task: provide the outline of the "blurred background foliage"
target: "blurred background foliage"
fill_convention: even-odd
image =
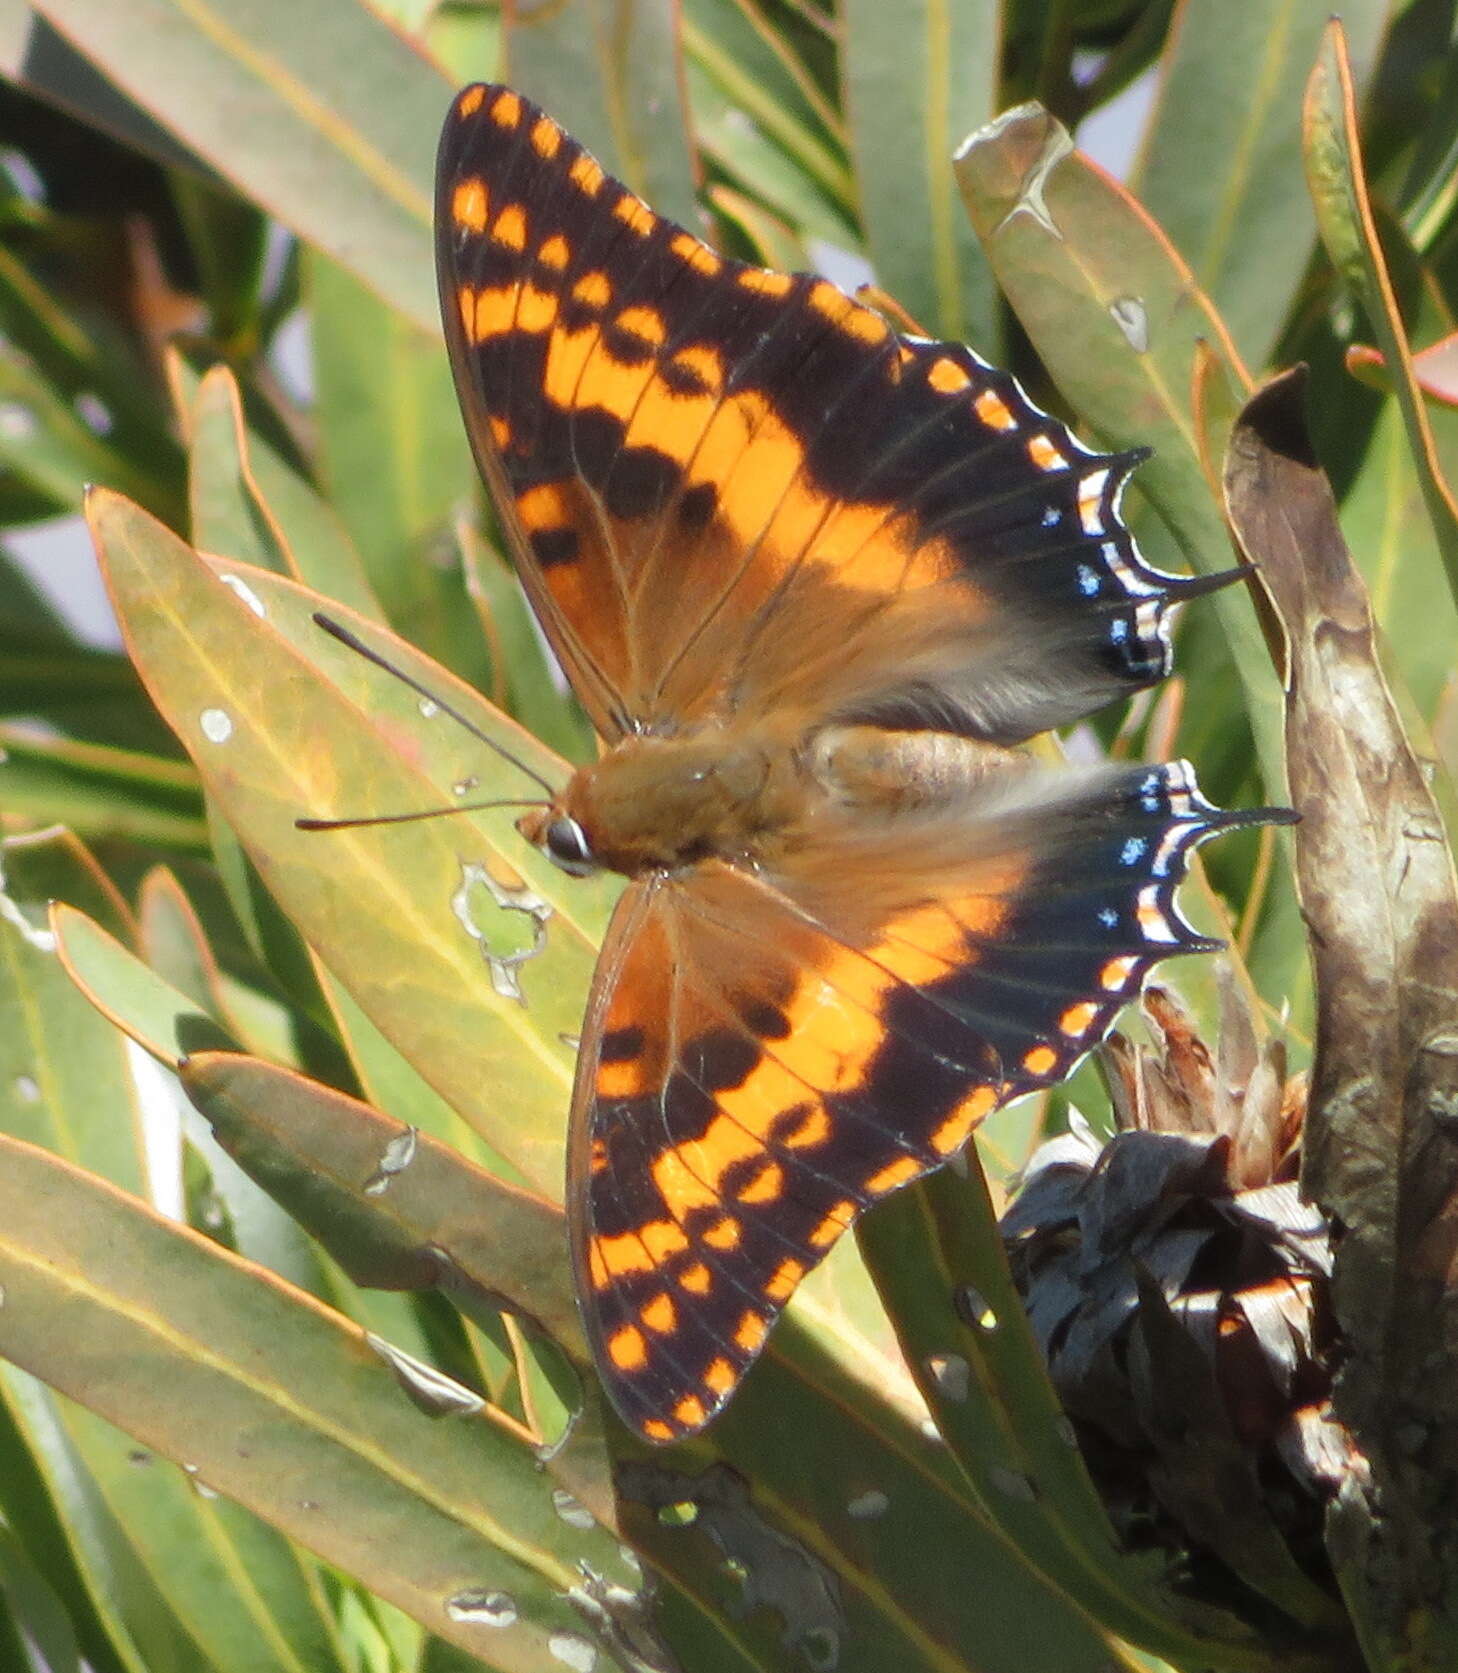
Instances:
[[[1202,1522],[1128,1496],[1060,1410],[1003,1258],[995,1215],[1039,1140],[1069,1128],[1091,1156],[1142,1083],[1130,1053],[1197,1041],[1217,1063],[1211,1133],[1271,1066],[1243,1139],[1253,1185],[1279,1184],[1318,1014],[1286,840],[1267,828],[1222,840],[1185,890],[1188,915],[1231,950],[1166,972],[1183,1003],[1128,1047],[1110,1092],[1099,1065],[990,1121],[973,1162],[889,1203],[812,1278],[728,1417],[690,1447],[644,1456],[596,1400],[569,1294],[559,1203],[572,1042],[611,891],[553,875],[496,814],[332,840],[296,832],[299,813],[421,806],[510,784],[464,733],[310,628],[316,596],[542,768],[592,747],[582,716],[553,680],[470,464],[438,330],[430,219],[435,138],[456,84],[505,78],[539,100],[648,200],[741,257],[877,285],[889,308],[1014,370],[1036,399],[1107,449],[1153,446],[1125,506],[1154,563],[1212,573],[1232,563],[1219,477],[1231,420],[1265,368],[1308,363],[1313,436],[1370,597],[1383,673],[1446,819],[1457,750],[1458,474],[1458,68],[1453,0],[1348,0],[1344,52],[1311,0],[387,0],[0,0],[0,1355],[0,1667],[108,1673],[601,1668],[1047,1670],[1361,1665],[1320,1532],[1322,1484],[1300,1514],[1272,1512],[1265,1454],[1220,1453],[1255,1496]],[[1233,588],[1185,613],[1174,680],[1049,745],[1076,759],[1190,757],[1221,806],[1285,797],[1280,630],[1250,590]],[[85,488],[125,640],[79,623],[68,593]],[[1073,146],[1135,134],[1118,181]],[[1369,1622],[1358,1634],[1370,1665],[1453,1665],[1387,1656]],[[1330,1346],[1303,1312],[1293,1364]]]

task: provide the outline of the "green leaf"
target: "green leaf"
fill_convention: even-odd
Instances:
[[[52,927],[58,955],[68,977],[101,1014],[167,1068],[175,1068],[189,1053],[209,1049],[236,1049],[236,1043],[218,1019],[188,995],[171,985],[83,913],[63,904],[53,909]]]
[[[88,1664],[124,1673],[149,1673],[161,1666],[183,1673],[211,1673],[196,1642],[188,1636],[87,1466],[66,1424],[72,1409],[26,1373],[0,1361],[0,1429],[6,1437],[6,1451],[24,1449],[19,1463],[34,1485],[28,1496],[30,1513],[22,1525],[41,1534],[38,1544],[54,1565],[48,1572],[65,1579],[72,1618],[85,1628],[84,1641]],[[55,1533],[46,1538],[46,1525],[54,1517]]]
[[[615,0],[563,0],[551,6],[510,8],[503,17],[503,78],[543,106],[609,169],[662,214],[692,228],[697,216],[692,157],[678,61],[678,9],[673,0],[644,0],[625,11]]]
[[[15,248],[0,247],[0,323],[6,336],[62,397],[73,403],[84,393],[99,401],[113,423],[107,439],[118,452],[147,465],[174,498],[180,485],[182,460],[175,440],[167,433],[156,395],[138,379],[135,362],[107,333],[94,332],[69,302],[57,295],[53,275],[78,259],[68,245],[68,222],[59,216],[42,221],[38,237],[15,236]]]
[[[861,241],[848,204],[836,204],[783,140],[768,131],[745,110],[740,86],[718,64],[713,43],[686,23],[687,80],[694,117],[695,136],[705,156],[747,194],[770,209],[805,237],[819,238],[841,248],[855,249]],[[790,259],[790,266],[808,266],[808,258],[798,254]],[[710,193],[716,207],[723,209],[716,196],[722,185]],[[844,183],[848,196],[851,184],[847,174]]]
[[[784,1620],[777,1637],[758,1632],[753,1639],[767,1669],[833,1665],[842,1673],[877,1673],[892,1668],[920,1673],[1026,1673],[1029,1667],[1105,1673],[1113,1646],[1081,1606],[1072,1606],[1033,1572],[999,1532],[951,1463],[944,1444],[919,1424],[916,1414],[863,1383],[797,1326],[792,1307],[732,1406],[699,1443],[646,1456],[638,1448],[619,1461],[615,1473],[631,1539],[707,1610],[739,1609],[738,1589],[721,1576],[724,1558],[739,1566],[744,1604],[769,1607],[746,1617],[745,1627],[761,1626],[770,1609]],[[689,1640],[674,1635],[685,1666],[718,1666],[692,1657]],[[706,1441],[729,1465],[704,1468]]]
[[[198,850],[206,845],[206,829],[195,777],[184,764],[97,744],[45,736],[33,726],[0,723],[0,797],[9,813],[30,816],[37,824],[61,822],[87,839],[122,838],[173,848]]]
[[[558,1193],[562,1127],[573,1065],[564,1037],[575,1036],[610,889],[566,878],[515,835],[508,810],[403,826],[318,833],[297,830],[295,819],[450,806],[453,787],[474,780],[469,797],[532,794],[519,771],[489,752],[445,715],[315,628],[310,612],[325,602],[263,571],[208,564],[124,502],[100,495],[91,510],[118,614],[155,701],[197,757],[200,771],[276,897],[372,1019],[423,1075],[540,1189]],[[370,641],[537,769],[561,778],[556,761],[470,691],[378,631]],[[357,633],[370,634],[368,624],[336,611]]]
[[[855,185],[846,158],[843,126],[788,42],[755,0],[689,0],[682,23],[695,138],[716,163],[808,234],[852,248],[859,240],[855,225]]]
[[[1300,161],[1300,99],[1327,22],[1327,12],[1302,0],[1278,0],[1260,7],[1180,5],[1160,65],[1159,94],[1145,130],[1130,189],[1172,242],[1219,313],[1247,365],[1259,369],[1277,339],[1314,246],[1316,223]],[[1341,9],[1358,68],[1358,85],[1366,85],[1393,7],[1389,0],[1356,0]]]
[[[264,277],[268,232],[268,220],[249,204],[189,173],[175,170],[170,183],[199,271],[200,290],[207,305],[211,334],[241,358],[257,354],[262,347],[261,292]]]
[[[1454,599],[1458,602],[1458,504],[1439,464],[1423,398],[1414,376],[1407,338],[1373,219],[1360,155],[1353,80],[1341,23],[1334,19],[1327,26],[1320,55],[1308,81],[1303,123],[1307,173],[1324,243],[1336,269],[1362,299],[1391,373],[1428,514]]]
[[[988,122],[996,109],[1001,30],[995,0],[848,0],[842,10],[842,64],[860,204],[876,279],[929,333],[956,341],[968,341],[989,358],[1000,358],[1001,334],[995,283],[960,206],[951,156],[970,131]]]
[[[425,1417],[354,1327],[234,1256],[30,1146],[0,1138],[0,1352],[122,1427],[147,1449],[190,1467],[188,1476],[157,1463],[160,1516],[162,1484],[174,1480],[185,1495],[200,1483],[269,1521],[451,1641],[481,1650],[510,1673],[531,1673],[545,1664],[554,1634],[591,1642],[569,1595],[581,1584],[580,1561],[620,1587],[638,1585],[611,1534],[563,1520],[529,1450],[489,1421]],[[181,1507],[173,1505],[162,1524],[186,1539]],[[326,1665],[301,1644],[298,1672]],[[237,1601],[255,1609],[264,1600],[241,1592]],[[287,1639],[271,1637],[266,1647],[288,1652]]]
[[[62,1600],[28,1557],[24,1544],[6,1527],[0,1523],[0,1594],[18,1631],[8,1652],[18,1673],[81,1673],[79,1646]]]
[[[430,239],[434,148],[451,89],[439,71],[379,16],[353,0],[318,0],[306,7],[281,0],[46,0],[35,9],[129,97],[243,195],[349,267],[384,299],[425,330],[436,329],[437,311]]]
[[[348,990],[325,970],[321,970],[322,987],[362,1091],[374,1107],[399,1121],[438,1138],[509,1184],[522,1184],[521,1172],[462,1118],[387,1039],[352,998]]]
[[[173,458],[153,470],[153,460],[121,449],[115,437],[99,434],[54,386],[42,368],[27,360],[12,343],[0,343],[0,409],[5,421],[0,427],[0,470],[11,472],[50,499],[58,510],[78,510],[83,484],[100,483],[126,493],[168,521],[180,521],[181,509]]]
[[[184,1087],[231,1155],[326,1246],[359,1284],[394,1289],[444,1288],[460,1304],[491,1305],[495,1296],[585,1358],[585,1348],[567,1272],[565,1228],[561,1211],[541,1197],[503,1183],[440,1143],[361,1103],[281,1068],[242,1056],[207,1051],[188,1060],[182,1075]]]
[[[452,532],[453,519],[475,498],[477,480],[439,330],[427,333],[391,311],[337,264],[315,255],[304,266],[310,308],[321,472],[332,504],[362,557],[371,587],[396,629],[473,683],[484,683],[488,663],[474,614],[470,607]],[[328,593],[335,590],[319,575],[300,575]]]
[[[125,932],[95,865],[72,838],[52,832],[0,842],[0,1130],[53,1150],[139,1193],[146,1189],[140,1145],[140,1111],[122,1040],[73,987],[56,953],[55,938],[47,922],[47,901],[58,895],[97,899]]]
[[[1255,1634],[1236,1617],[1209,1610],[1204,1633],[1197,1636],[1174,1617],[1148,1557],[1124,1557],[1078,1452],[1009,1272],[982,1172],[969,1151],[970,1179],[945,1169],[862,1222],[857,1232],[924,1395],[958,1462],[997,1523],[1046,1579],[1118,1635],[1181,1666],[1233,1667],[1276,1666],[1260,1655]]]
[[[1401,411],[1392,399],[1382,409],[1359,471],[1342,503],[1343,524],[1370,592],[1372,612],[1383,630],[1385,657],[1409,686],[1419,714],[1431,724],[1454,667],[1452,647],[1458,640],[1458,612],[1444,580],[1441,558],[1433,534]]]
[[[269,443],[246,426],[238,384],[228,368],[216,364],[199,380],[190,402],[189,476],[192,538],[202,548],[291,575],[376,618],[380,608],[372,592],[361,559],[335,508],[293,470]],[[185,390],[191,380],[181,362],[174,369]]]

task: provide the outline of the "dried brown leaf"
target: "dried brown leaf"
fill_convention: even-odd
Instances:
[[[1447,1591],[1448,1633],[1458,1625],[1458,1585],[1427,1534],[1449,1516],[1458,1486],[1458,932],[1458,892],[1438,812],[1380,671],[1367,595],[1343,541],[1329,484],[1310,450],[1303,409],[1304,372],[1300,368],[1268,383],[1248,404],[1233,434],[1225,472],[1230,519],[1281,613],[1290,647],[1286,731],[1291,797],[1303,819],[1296,834],[1298,889],[1312,937],[1318,1017],[1303,1172],[1303,1188],[1341,1228],[1333,1292],[1346,1355],[1335,1406],[1373,1462],[1384,1515],[1369,1519],[1360,1567],[1397,1641],[1409,1637],[1399,1618],[1415,1621]]]

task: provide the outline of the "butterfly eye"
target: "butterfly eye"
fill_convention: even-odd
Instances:
[[[554,863],[570,875],[585,876],[599,869],[582,827],[573,819],[560,814],[548,823],[543,838],[545,850]]]

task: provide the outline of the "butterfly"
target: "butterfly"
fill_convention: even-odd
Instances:
[[[1093,453],[969,348],[907,335],[821,277],[774,272],[728,258],[646,206],[536,105],[504,86],[473,85],[458,95],[440,141],[437,206],[438,269],[448,349],[466,426],[536,617],[598,734],[602,752],[517,828],[569,874],[612,869],[627,878],[595,969],[579,1050],[568,1147],[567,1218],[579,1305],[603,1384],[625,1423],[654,1443],[694,1434],[726,1404],[797,1285],[870,1204],[948,1161],[992,1109],[1059,1080],[1104,1034],[1157,958],[1218,945],[1194,933],[1173,900],[1192,847],[1215,831],[1269,815],[1220,813],[1201,796],[1188,763],[1049,772],[1017,746],[1167,675],[1170,607],[1215,583],[1159,573],[1144,562],[1118,512],[1124,482],[1142,455]]]

